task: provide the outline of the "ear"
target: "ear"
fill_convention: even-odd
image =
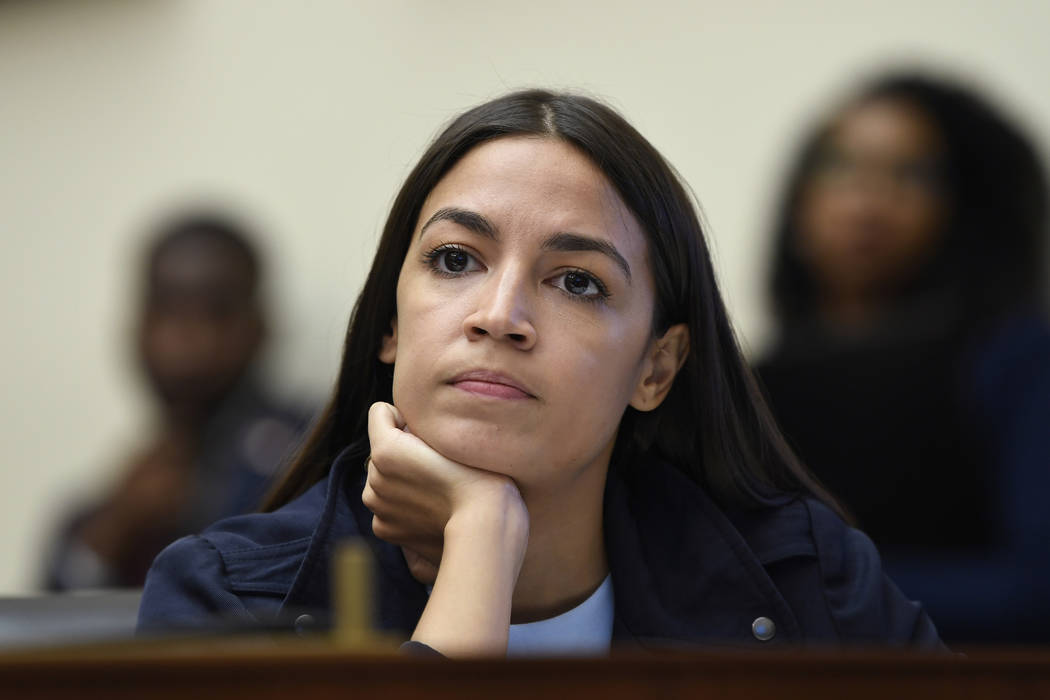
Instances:
[[[675,377],[687,358],[690,345],[688,327],[684,324],[676,324],[668,329],[663,336],[652,341],[636,387],[629,404],[637,410],[645,412],[654,410],[660,405],[672,387]]]
[[[382,342],[378,355],[380,362],[387,364],[394,364],[396,356],[397,342],[397,320],[396,316],[391,321],[391,332],[383,336]]]

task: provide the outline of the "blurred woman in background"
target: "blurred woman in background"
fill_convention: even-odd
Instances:
[[[925,602],[946,641],[1050,641],[1050,518],[1042,500],[1050,487],[1050,335],[1045,314],[1047,182],[1034,148],[1019,131],[978,96],[960,86],[919,75],[893,75],[874,82],[838,110],[807,141],[789,179],[775,230],[775,249],[770,288],[779,332],[775,345],[757,367],[777,417],[800,457],[852,512],[883,552],[890,573],[908,595]]]

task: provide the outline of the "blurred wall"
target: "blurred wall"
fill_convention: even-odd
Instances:
[[[402,0],[267,2],[254,0],[0,0],[0,318],[4,331],[0,369],[0,594],[33,589],[45,540],[60,508],[103,487],[116,471],[114,462],[151,421],[128,345],[136,267],[144,225],[181,202],[211,201],[234,207],[259,225],[270,258],[276,341],[268,361],[286,393],[319,401],[334,376],[345,323],[396,188],[439,125],[459,110],[513,87],[540,85],[583,89],[615,104],[674,163],[697,194],[705,210],[725,293],[746,346],[759,347],[766,333],[762,288],[771,200],[797,134],[822,105],[873,67],[914,62],[945,68],[984,87],[1028,126],[1045,154],[1050,140],[1050,41],[1050,3],[1034,1],[886,0],[853,4],[842,0],[643,2],[502,2]]]

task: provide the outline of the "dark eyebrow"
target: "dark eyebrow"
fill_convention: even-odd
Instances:
[[[573,233],[560,232],[553,235],[544,241],[542,246],[543,250],[564,251],[594,251],[605,255],[613,260],[623,271],[629,284],[632,278],[630,266],[626,260],[610,242]]]
[[[479,234],[495,240],[498,238],[498,230],[491,222],[479,213],[454,207],[446,207],[440,209],[432,215],[422,227],[420,233],[421,237],[429,226],[439,221],[445,220],[450,221]]]

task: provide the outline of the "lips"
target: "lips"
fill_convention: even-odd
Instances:
[[[449,383],[458,389],[479,395],[505,399],[527,399],[536,397],[523,383],[502,373],[486,370],[472,370],[460,374],[453,378]]]

